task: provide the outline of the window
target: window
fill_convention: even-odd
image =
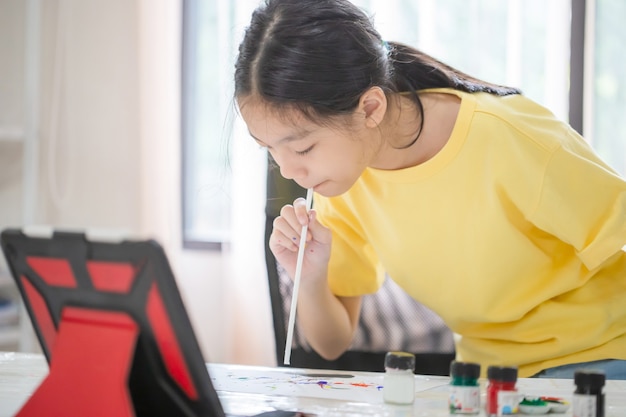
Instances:
[[[623,19],[626,14],[626,3],[622,0],[598,0],[594,2],[587,0],[588,7],[595,5],[588,17],[591,21],[589,25],[586,54],[589,58],[590,65],[586,67],[590,70],[586,77],[588,81],[591,92],[586,95],[586,109],[588,113],[583,126],[586,137],[603,158],[623,175],[626,175],[626,67],[622,58],[626,55],[626,28],[623,24]]]
[[[183,239],[185,248],[220,248],[222,243],[229,241],[231,175],[228,165],[229,145],[228,134],[230,130],[227,122],[231,109],[232,90],[231,85],[233,61],[232,36],[229,29],[232,25],[233,2],[205,0],[184,0],[183,19],[183,109],[182,113],[183,143],[182,185],[183,195]]]
[[[444,62],[470,74],[489,81],[521,88],[526,95],[548,107],[560,117],[566,120],[568,111],[569,42],[570,26],[570,0],[511,0],[507,1],[487,0],[361,0],[353,1],[371,11],[378,29],[385,39],[399,41],[413,45]]]
[[[408,43],[461,70],[486,80],[521,88],[526,95],[550,109],[563,120],[583,112],[569,106],[579,106],[570,97],[570,80],[574,96],[582,97],[582,76],[579,81],[570,70],[570,62],[583,51],[583,39],[570,38],[570,28],[574,36],[582,32],[572,11],[577,10],[593,24],[593,36],[587,35],[587,57],[593,56],[591,70],[585,66],[585,77],[592,92],[585,95],[585,135],[604,158],[622,173],[626,173],[626,126],[623,122],[626,105],[626,68],[622,63],[626,41],[626,30],[619,20],[626,15],[626,2],[620,0],[447,0],[352,0],[373,16],[376,26],[385,39]],[[209,0],[185,0],[183,86],[184,168],[183,235],[187,247],[218,247],[230,239],[231,186],[232,179],[228,164],[229,124],[233,121],[232,84],[233,66],[237,47],[252,10],[261,0],[244,0],[224,2]],[[570,120],[575,127],[583,124],[581,120]],[[573,71],[583,66],[573,61]]]

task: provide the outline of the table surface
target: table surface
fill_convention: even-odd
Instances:
[[[395,417],[416,416],[450,416],[447,406],[449,391],[449,377],[415,375],[416,398],[413,406],[398,406],[384,403],[382,392],[384,373],[331,371],[278,367],[261,367],[209,363],[207,368],[225,410],[229,414],[247,416],[276,409],[295,410],[319,416],[391,416]],[[7,352],[0,352],[0,417],[13,416],[48,373],[48,368],[44,355]],[[516,386],[522,394],[532,396],[556,396],[571,402],[574,387],[572,379],[536,379],[520,378]],[[606,383],[606,417],[626,417],[626,381],[611,381]],[[549,414],[555,416],[571,416],[571,407],[565,414]],[[484,381],[481,381],[482,401],[484,405]]]

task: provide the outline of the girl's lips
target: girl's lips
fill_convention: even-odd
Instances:
[[[313,187],[314,190],[316,190],[322,186],[329,181],[324,181],[320,183]]]
[[[314,190],[315,190],[323,184],[327,182],[328,181],[323,181],[323,182],[316,184],[318,185],[312,185],[314,186],[307,187],[299,183],[297,184],[301,186],[301,187],[306,189],[311,188]]]

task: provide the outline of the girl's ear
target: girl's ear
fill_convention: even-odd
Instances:
[[[385,93],[380,87],[374,86],[365,91],[360,98],[359,103],[358,111],[365,116],[365,126],[371,128],[378,127],[384,117],[387,107],[387,99]]]

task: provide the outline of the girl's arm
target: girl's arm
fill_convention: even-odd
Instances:
[[[326,360],[333,360],[337,358],[347,350],[352,342],[358,324],[361,304],[361,296],[351,297],[338,297],[331,293],[328,285],[317,288],[304,289],[301,283],[297,314],[297,320],[307,340],[313,349]]]
[[[319,355],[329,360],[337,358],[350,346],[358,324],[361,302],[361,297],[337,297],[332,293],[328,284],[327,275],[332,239],[332,232],[317,221],[315,209],[307,213],[304,199],[299,198],[291,205],[284,206],[281,210],[280,216],[275,219],[273,231],[270,237],[269,245],[278,263],[284,267],[289,276],[293,279],[295,273],[300,235],[303,226],[308,225],[306,244],[303,260],[298,298],[297,319],[308,342]]]

